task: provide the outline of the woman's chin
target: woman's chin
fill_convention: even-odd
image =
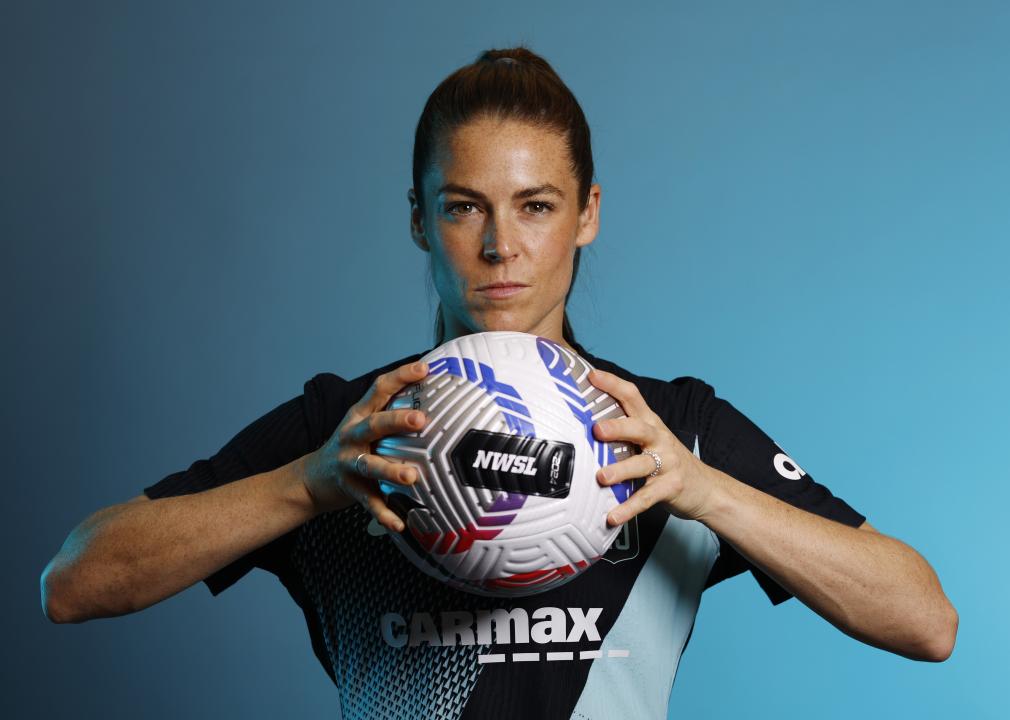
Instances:
[[[532,324],[524,319],[508,314],[496,314],[491,316],[487,316],[477,319],[476,318],[469,324],[472,329],[471,332],[487,332],[502,331],[531,332]]]
[[[527,333],[531,331],[526,327],[509,324],[494,324],[492,325],[475,327],[471,332],[475,333],[490,332],[522,332]]]
[[[518,313],[483,313],[476,317],[472,316],[467,321],[457,325],[456,336],[464,334],[504,331],[519,332],[537,335],[544,335],[549,334],[542,331],[545,323],[538,323]]]
[[[484,332],[507,331],[537,334],[533,323],[523,321],[516,318],[503,318],[474,324],[475,329],[474,332]]]

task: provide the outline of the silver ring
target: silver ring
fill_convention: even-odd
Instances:
[[[367,453],[362,451],[356,458],[353,465],[356,472],[360,475],[365,475],[364,471],[360,468],[359,464],[362,457],[364,457]]]
[[[662,461],[658,454],[651,450],[642,447],[642,452],[651,456],[655,464],[655,469],[646,477],[653,477],[659,474],[662,467]]]

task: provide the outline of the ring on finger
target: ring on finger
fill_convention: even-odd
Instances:
[[[353,464],[354,470],[360,475],[364,475],[365,473],[360,464],[361,459],[368,453],[362,451],[356,458]]]
[[[655,465],[654,470],[646,477],[654,477],[659,474],[662,467],[662,461],[659,455],[652,450],[642,448],[642,452],[651,456]]]

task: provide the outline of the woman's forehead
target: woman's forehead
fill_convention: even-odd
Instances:
[[[574,184],[576,180],[572,171],[566,140],[563,134],[553,129],[514,120],[494,120],[485,118],[467,123],[445,134],[437,145],[427,174],[433,182],[427,186],[435,189],[446,183],[465,185],[471,187],[475,184],[494,185],[507,185]]]

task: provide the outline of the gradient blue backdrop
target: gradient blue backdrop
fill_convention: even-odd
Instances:
[[[571,308],[577,335],[588,348],[645,375],[702,377],[774,437],[802,466],[868,516],[879,529],[911,543],[935,566],[962,619],[957,649],[944,665],[916,663],[854,642],[795,601],[773,609],[749,576],[708,591],[674,688],[670,717],[1007,717],[1007,489],[1010,221],[1010,10],[998,2],[573,3],[265,3],[3,3],[0,18],[4,348],[2,414],[7,503],[3,675],[7,717],[210,718],[334,717],[335,692],[312,654],[302,615],[275,578],[258,570],[216,599],[201,584],[137,615],[74,626],[51,626],[41,613],[37,579],[72,527],[95,509],[138,495],[143,487],[210,454],[251,420],[301,391],[302,382],[323,369],[349,377],[430,345],[431,303],[424,256],[409,241],[407,199],[413,129],[424,101],[441,78],[486,48],[526,42],[555,66],[582,103],[591,124],[602,196],[602,231],[586,258]]]

